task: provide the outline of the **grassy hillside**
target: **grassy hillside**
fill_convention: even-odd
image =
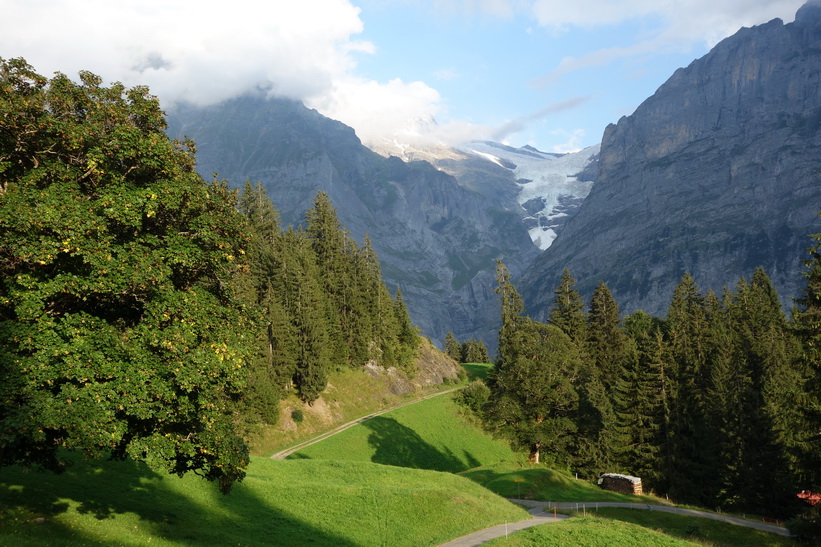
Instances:
[[[282,461],[254,458],[246,479],[227,496],[221,495],[215,486],[195,477],[158,476],[142,466],[126,462],[89,463],[78,461],[62,476],[6,468],[0,471],[0,545],[155,545],[241,545],[252,544],[301,545],[432,545],[495,524],[527,518],[526,512],[465,479],[451,474],[398,468],[358,462]]]
[[[543,546],[556,546],[583,545],[587,547],[634,547],[638,545],[645,547],[670,547],[703,545],[701,543],[670,537],[662,532],[627,523],[587,516],[588,517],[577,517],[556,523],[533,527],[484,544],[491,547]]]
[[[328,387],[312,405],[307,405],[293,395],[280,402],[280,420],[276,426],[258,426],[249,439],[252,453],[260,456],[269,455],[286,447],[308,439],[341,424],[384,408],[388,408],[419,396],[422,390],[403,395],[397,395],[392,392],[390,383],[386,377],[374,378],[359,370],[345,369],[330,374]],[[431,392],[449,389],[455,386],[444,384],[427,387],[423,392]],[[296,409],[302,410],[304,420],[298,423],[292,419],[292,412]]]
[[[495,439],[472,424],[470,419],[464,416],[451,395],[443,395],[378,416],[321,442],[303,449],[292,455],[292,459],[305,459],[366,461],[412,468],[454,472],[458,472],[503,461],[510,462],[521,460],[521,456],[513,452],[506,441]]]
[[[594,513],[589,510],[586,515],[575,515],[571,519],[527,529],[485,544],[493,547],[586,545],[594,547],[673,546],[697,546],[708,545],[716,547],[783,547],[797,545],[793,540],[770,533],[721,522],[665,513],[638,510],[607,508]]]
[[[603,490],[589,481],[576,479],[570,473],[548,468],[543,465],[531,464],[521,460],[515,461],[500,462],[465,471],[460,474],[505,497],[545,501],[568,502],[643,502],[656,504],[664,502],[660,499],[649,496],[636,496]]]
[[[755,545],[759,547],[797,545],[794,541],[788,538],[767,532],[743,527],[728,523],[708,519],[692,518],[682,515],[661,512],[641,511],[618,508],[602,508],[595,515],[601,518],[615,520],[631,523],[650,529],[662,529],[668,535],[684,539],[696,539],[709,544],[727,546],[744,546]]]

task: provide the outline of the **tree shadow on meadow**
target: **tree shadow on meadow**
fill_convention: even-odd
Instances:
[[[153,472],[145,465],[131,461],[91,462],[72,457],[72,465],[61,475],[15,467],[0,468],[0,544],[6,538],[22,545],[118,544],[162,539],[185,545],[222,545],[253,544],[302,545],[307,544],[351,546],[352,542],[344,538],[329,535],[259,497],[254,489],[238,483],[229,495],[223,495],[216,485],[193,476],[182,479]],[[71,511],[94,517],[90,519],[60,518]],[[122,519],[129,524],[117,523],[114,519]]]
[[[382,416],[377,416],[360,424],[372,431],[368,438],[369,445],[375,449],[371,462],[401,467],[442,471],[454,473],[474,467],[473,463],[477,461],[470,453],[465,452],[465,460],[460,459],[449,449],[440,450],[428,443],[415,431],[401,424],[395,419]]]

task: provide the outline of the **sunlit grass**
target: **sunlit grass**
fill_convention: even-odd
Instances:
[[[501,462],[462,472],[460,474],[505,497],[560,502],[611,502],[664,503],[662,500],[648,496],[635,496],[604,490],[588,480],[577,479],[569,473],[552,469],[540,464],[531,464],[521,460]]]
[[[659,531],[651,530],[632,524],[589,516],[585,517],[576,517],[555,523],[538,526],[515,533],[506,538],[500,538],[484,544],[493,547],[544,546],[559,546],[582,545],[589,547],[674,547],[698,545],[702,544],[668,536]]]
[[[489,372],[493,367],[493,364],[485,363],[463,363],[461,366],[466,370],[468,374],[468,378],[471,380],[476,379],[480,379],[485,380]]]
[[[712,545],[731,546],[783,546],[796,544],[793,540],[772,533],[709,519],[695,518],[664,512],[645,511],[616,508],[602,508],[595,514],[604,518],[633,523],[647,528],[663,530],[668,535],[685,539],[695,539]]]
[[[444,395],[392,411],[374,418],[293,454],[291,458],[368,461],[405,467],[455,472],[502,461],[518,460],[522,457],[513,452],[506,441],[494,438],[480,429],[461,409],[453,400],[452,395]]]
[[[469,481],[451,474],[398,468],[358,462],[284,461],[254,458],[246,479],[227,496],[221,495],[215,486],[191,475],[182,478],[157,475],[141,465],[125,462],[78,462],[62,476],[4,468],[0,474],[0,545],[306,545],[433,545],[494,524],[528,517],[524,511]]]

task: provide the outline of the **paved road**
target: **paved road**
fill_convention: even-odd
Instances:
[[[441,547],[470,547],[480,545],[497,538],[504,537],[517,531],[527,528],[560,521],[569,518],[567,515],[559,514],[554,515],[552,510],[548,513],[545,512],[544,504],[540,507],[532,507],[528,511],[533,517],[529,519],[513,523],[508,523],[484,529],[448,542],[441,545]]]
[[[326,439],[351,427],[388,412],[435,397],[462,389],[463,385],[455,388],[426,395],[417,399],[387,408],[378,411],[345,423],[308,440],[297,444],[271,455],[271,459],[284,459],[288,456],[306,447]]]
[[[658,505],[641,504],[637,503],[595,502],[578,503],[574,502],[544,502],[529,500],[511,499],[510,501],[527,507],[533,518],[518,522],[491,527],[456,539],[441,545],[441,547],[471,547],[480,545],[493,539],[504,537],[509,533],[531,527],[559,521],[570,517],[559,514],[555,520],[553,514],[553,508],[561,510],[589,510],[594,512],[596,508],[609,507],[616,507],[666,512],[721,521],[786,536],[790,535],[787,529],[783,527],[707,512],[689,509]]]

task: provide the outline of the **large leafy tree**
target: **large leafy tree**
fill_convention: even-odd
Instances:
[[[242,313],[228,287],[243,258],[245,241],[233,194],[221,183],[204,183],[195,170],[192,144],[172,142],[164,135],[165,122],[157,100],[144,87],[102,86],[99,77],[83,71],[78,84],[60,73],[50,80],[38,74],[22,59],[0,60],[0,453],[0,464],[24,463],[60,468],[58,448],[83,450],[88,456],[130,457],[178,474],[192,470],[220,483],[224,491],[243,476],[248,459],[247,447],[233,429],[232,404],[245,386],[249,344]]]

